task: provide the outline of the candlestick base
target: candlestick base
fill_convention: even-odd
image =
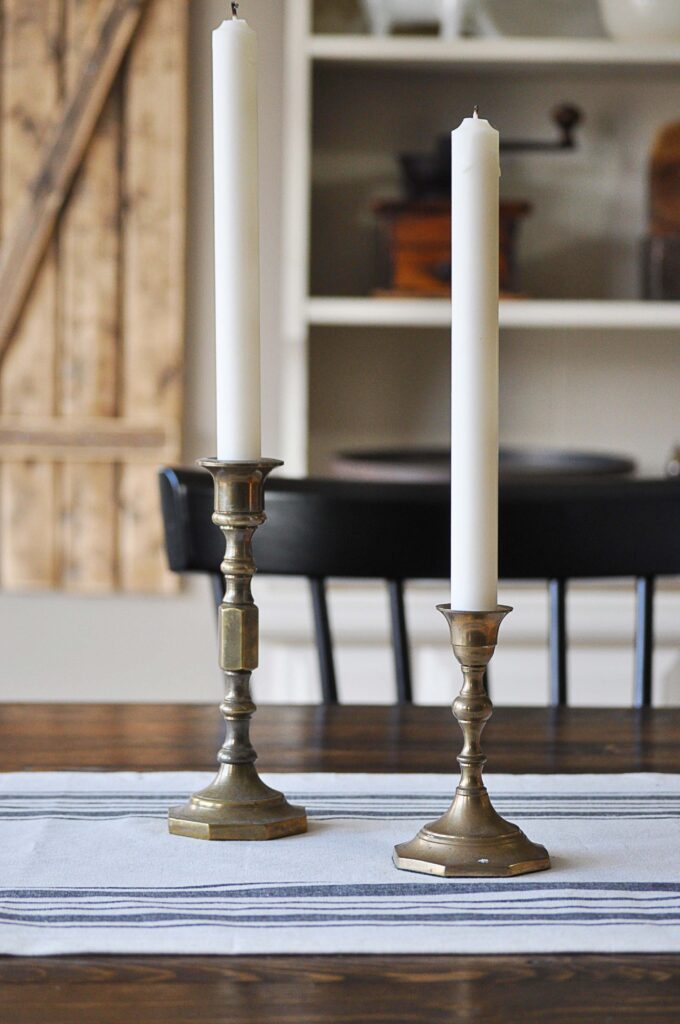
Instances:
[[[194,794],[186,804],[169,809],[168,828],[173,834],[209,840],[267,840],[302,833],[308,828],[304,808],[290,805],[283,794],[267,786],[259,777],[253,764],[221,765],[217,776],[209,786]]]
[[[424,826],[413,840],[395,846],[393,860],[396,868],[447,877],[503,877],[544,870],[550,867],[549,855],[543,846],[531,842],[517,826],[501,817],[494,809],[482,780],[482,772],[486,759],[481,749],[481,733],[493,710],[483,682],[485,668],[494,653],[500,624],[511,609],[503,605],[490,612],[453,612],[448,605],[437,606],[449,623],[454,654],[462,667],[464,683],[460,694],[453,704],[453,712],[463,731],[464,747],[458,758],[461,768],[461,778],[452,803],[447,812],[434,822]]]
[[[225,579],[225,595],[219,609],[219,663],[225,677],[225,695],[220,707],[226,726],[225,741],[217,756],[220,767],[214,780],[182,805],[171,808],[168,815],[168,829],[172,834],[207,840],[267,840],[303,833],[308,829],[305,808],[289,805],[283,794],[266,785],[260,778],[255,767],[257,755],[250,741],[250,720],[256,709],[250,690],[251,673],[258,665],[258,611],[251,594],[251,578],[256,571],[252,551],[252,537],[256,528],[264,522],[264,483],[269,472],[282,463],[269,459],[227,462],[213,458],[199,461],[213,476],[215,488],[213,521],[223,532],[225,539],[225,555],[220,568]]]
[[[414,839],[396,846],[393,859],[395,866],[401,869],[447,877],[498,877],[518,875],[550,868],[549,855],[544,847],[534,843],[515,825],[499,816],[492,805],[486,790],[483,786],[479,792],[462,793],[458,789],[450,810],[438,820],[423,827]]]

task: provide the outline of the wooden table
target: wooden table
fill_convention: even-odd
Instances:
[[[91,956],[16,959],[0,957],[0,1023],[5,1024],[180,1024],[265,1024],[352,1024],[356,1022],[513,1024],[676,1023],[680,1020],[680,955],[634,955],[189,957]],[[213,707],[145,705],[0,705],[0,770],[133,769],[210,769],[222,734],[219,716]],[[451,771],[458,744],[457,728],[444,708],[263,707],[255,718],[253,734],[262,769],[325,771]],[[486,747],[495,772],[680,771],[680,710],[498,709],[487,733]]]

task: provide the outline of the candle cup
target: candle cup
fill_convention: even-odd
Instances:
[[[205,459],[198,462],[213,475],[215,487],[214,523],[223,531],[226,545],[225,556],[220,568],[225,578],[225,595],[219,609],[219,664],[225,676],[225,696],[220,708],[226,723],[225,741],[217,756],[220,767],[215,779],[204,789],[194,794],[187,803],[170,809],[168,819],[169,832],[177,835],[210,840],[266,840],[302,833],[308,829],[305,808],[290,805],[283,794],[267,786],[260,778],[255,768],[256,754],[249,737],[250,720],[256,709],[250,693],[250,677],[258,662],[258,611],[251,594],[251,580],[256,570],[252,553],[252,539],[255,529],[264,522],[264,483],[267,475],[282,462],[269,459],[227,462],[215,459]]]
[[[482,773],[486,760],[481,748],[481,734],[494,709],[484,687],[484,672],[494,652],[501,621],[513,609],[498,605],[494,611],[480,612],[453,611],[449,605],[438,605],[438,609],[448,621],[454,655],[462,667],[464,681],[460,694],[453,704],[453,712],[464,733],[464,747],[458,758],[461,769],[461,777],[452,803],[442,817],[422,828],[413,840],[395,846],[393,859],[395,866],[400,869],[447,877],[497,877],[517,875],[550,868],[549,855],[544,847],[531,842],[517,826],[501,817],[494,809],[482,780]]]

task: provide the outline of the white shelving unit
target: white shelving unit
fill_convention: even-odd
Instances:
[[[466,38],[451,41],[427,37],[405,36],[387,37],[330,34],[308,36],[305,41],[305,54],[310,60],[354,64],[390,64],[408,67],[412,65],[464,69],[473,73],[498,67],[510,69],[559,65],[576,69],[602,70],[619,68],[638,69],[647,74],[650,69],[676,68],[680,62],[680,47],[676,44],[662,46],[624,43],[604,39],[480,38]]]
[[[680,83],[680,45],[645,46],[624,44],[605,39],[539,38],[474,38],[446,41],[434,37],[313,34],[313,0],[286,0],[286,93],[285,102],[283,340],[285,346],[281,387],[281,447],[288,474],[303,475],[310,469],[310,364],[315,332],[338,331],[337,345],[358,344],[363,332],[399,328],[444,330],[450,322],[446,300],[410,300],[310,293],[310,259],[314,244],[313,195],[318,174],[314,132],[319,74],[338,73],[349,76],[374,75],[369,83],[389,105],[392,85],[399,80],[392,77],[388,88],[381,88],[379,75],[437,75],[474,76],[476,90],[483,81],[527,79],[528,92],[534,81],[558,79],[582,87],[584,76],[593,83],[593,94],[602,89],[617,89],[619,81],[655,82],[662,91]],[[512,299],[501,303],[501,328],[512,333],[513,345],[552,332],[558,348],[563,328],[575,338],[598,332],[596,336],[631,338],[634,331],[647,331],[669,339],[680,330],[680,304],[593,298]],[[359,126],[363,109],[350,99],[353,105]],[[621,231],[616,214],[612,216],[612,233]],[[329,228],[326,246],[334,247],[333,230]],[[348,254],[338,254],[339,264]]]
[[[509,299],[500,302],[500,325],[502,329],[547,330],[566,328],[581,330],[680,330],[680,303],[613,300],[565,300]],[[370,327],[417,327],[446,328],[450,326],[450,303],[444,299],[427,299],[317,297],[308,299],[305,305],[307,325]]]

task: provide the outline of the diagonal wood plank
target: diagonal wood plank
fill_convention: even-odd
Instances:
[[[85,56],[78,81],[41,161],[34,154],[30,166],[31,173],[22,182],[22,189],[31,184],[9,240],[5,242],[0,271],[0,360],[8,346],[39,266],[52,236],[62,205],[74,178],[148,0],[107,0],[104,18],[96,27],[84,47]],[[38,18],[39,10],[34,0],[18,4],[8,0],[7,10],[10,27],[18,21],[26,25]],[[31,89],[37,92],[42,81],[42,67],[36,67]],[[58,63],[58,49],[48,58],[48,63]],[[39,174],[34,177],[35,166],[40,166]],[[51,119],[41,126],[42,133]]]

